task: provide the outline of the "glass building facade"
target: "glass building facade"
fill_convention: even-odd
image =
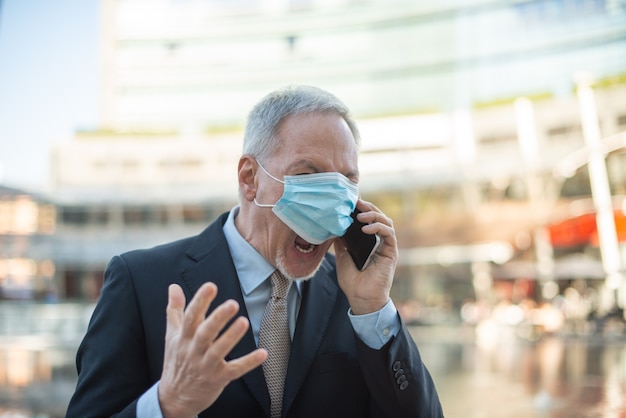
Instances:
[[[489,276],[489,283],[526,276],[531,281],[538,279],[536,240],[550,242],[550,226],[577,216],[581,207],[593,214],[577,82],[591,75],[602,138],[611,143],[607,163],[612,192],[619,208],[624,183],[622,134],[626,128],[626,6],[623,1],[448,1],[432,3],[401,1],[310,1],[102,0],[102,125],[52,149],[52,197],[57,207],[55,274],[62,298],[95,298],[106,262],[113,254],[139,246],[147,246],[198,232],[212,217],[237,203],[236,168],[245,116],[254,102],[274,88],[293,83],[315,84],[336,94],[352,109],[361,129],[361,193],[395,219],[401,250],[400,267],[395,285],[398,297],[457,309],[465,298],[476,296],[476,276]],[[598,248],[590,243],[592,258],[598,263]],[[552,259],[563,254],[547,245]],[[541,297],[540,286],[534,286],[532,297]],[[564,254],[582,249],[566,247]],[[508,267],[518,262],[514,275]]]

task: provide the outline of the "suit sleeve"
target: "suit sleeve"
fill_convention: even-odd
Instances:
[[[146,357],[145,338],[141,319],[136,300],[136,294],[127,265],[121,257],[115,257],[110,262],[105,272],[102,292],[89,324],[86,334],[78,349],[76,362],[78,373],[77,387],[68,407],[66,418],[105,417],[135,417],[137,400],[151,385]]]
[[[357,337],[357,345],[362,372],[372,395],[375,404],[374,408],[389,417],[404,417],[427,418],[443,417],[443,412],[433,380],[422,360],[419,350],[403,322],[399,333],[380,349],[372,349]]]

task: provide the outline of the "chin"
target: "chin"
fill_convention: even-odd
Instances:
[[[314,276],[320,268],[324,259],[323,255],[318,262],[313,266],[305,266],[301,264],[290,265],[289,263],[286,263],[284,259],[279,257],[277,261],[277,267],[280,272],[286,277],[291,280],[297,280],[304,281],[308,280]]]

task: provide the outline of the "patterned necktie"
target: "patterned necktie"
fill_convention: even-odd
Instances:
[[[285,277],[277,270],[270,276],[272,287],[272,294],[267,304],[261,323],[259,335],[259,347],[266,349],[268,353],[268,357],[263,364],[263,369],[271,400],[271,418],[277,418],[281,415],[283,391],[290,351],[291,341],[288,324],[287,303],[286,297],[292,282]]]

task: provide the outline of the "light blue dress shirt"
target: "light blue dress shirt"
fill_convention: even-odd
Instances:
[[[274,272],[275,268],[243,238],[235,226],[234,220],[240,210],[237,206],[231,210],[223,229],[234,263],[238,276],[252,331],[257,345],[260,325],[265,308],[271,294],[271,283],[268,277]],[[397,334],[401,326],[396,307],[390,299],[380,311],[364,315],[353,315],[349,310],[347,314],[356,333],[363,342],[372,348],[379,349],[393,337]],[[162,418],[158,397],[158,382],[142,395],[137,404],[137,418]],[[296,323],[301,301],[301,291],[302,281],[298,280],[291,287],[287,297],[290,333],[293,339]]]

